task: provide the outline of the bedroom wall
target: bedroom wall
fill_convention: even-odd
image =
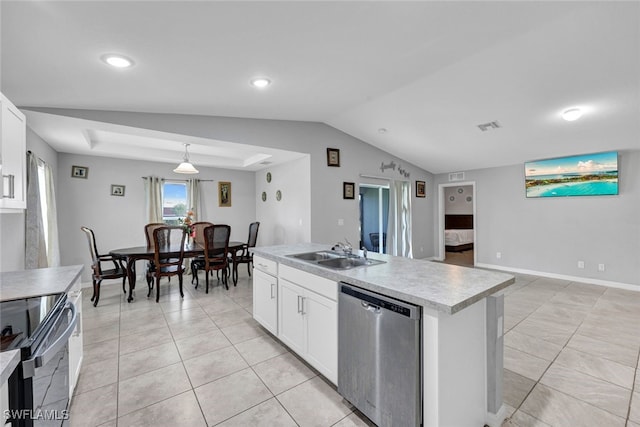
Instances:
[[[168,179],[185,179],[172,172],[175,164],[170,164],[60,153],[58,157],[58,180],[60,189],[57,193],[59,234],[62,265],[84,264],[83,281],[90,282],[90,258],[86,238],[79,228],[84,225],[94,230],[99,253],[106,253],[112,249],[145,245],[144,228],[147,218],[144,208],[144,176],[154,175]],[[196,219],[231,225],[231,240],[246,241],[248,225],[255,220],[255,181],[253,172],[238,171],[203,167],[199,167],[198,179],[215,181],[201,183],[201,217]],[[218,207],[217,181],[230,181],[232,185],[232,207]],[[71,178],[71,165],[87,166],[89,170],[87,179]],[[110,196],[110,184],[125,185],[125,197]],[[145,271],[142,264],[138,266],[138,273]]]
[[[311,185],[311,241],[330,244],[346,238],[353,242],[359,241],[359,208],[357,200],[343,200],[342,195],[343,182],[363,182],[359,174],[380,175],[393,179],[405,179],[412,182],[412,194],[415,194],[415,180],[427,181],[427,198],[413,198],[413,253],[415,258],[433,257],[435,252],[434,223],[434,200],[433,174],[322,123],[184,115],[34,108],[29,108],[39,111],[128,126],[244,144],[269,147],[310,154]],[[326,147],[340,148],[341,167],[328,167],[326,163]],[[395,163],[396,168],[381,171],[381,164]],[[410,178],[404,178],[399,171],[400,167],[410,174]]]
[[[455,215],[466,214],[470,215],[473,214],[473,200],[467,201],[467,197],[473,197],[473,186],[464,185],[464,186],[445,187],[444,190],[445,210],[445,214],[457,214]],[[451,200],[452,196],[454,200]]]
[[[465,171],[465,180],[476,182],[477,263],[486,266],[584,278],[596,283],[615,283],[631,286],[640,290],[640,173],[640,151],[620,152],[619,161],[620,180],[618,196],[550,198],[526,199],[524,192],[524,169],[522,164],[495,168]],[[448,183],[448,173],[435,176],[437,183]],[[585,268],[580,270],[577,266],[579,260],[585,261]],[[600,263],[605,264],[605,272],[597,271]],[[496,257],[497,251],[502,253],[501,260]]]

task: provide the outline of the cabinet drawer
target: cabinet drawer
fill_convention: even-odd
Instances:
[[[253,263],[255,268],[268,274],[275,276],[277,276],[278,272],[278,263],[274,261],[270,260],[254,255],[254,261]]]
[[[280,265],[279,273],[279,277],[299,285],[318,294],[326,297],[333,301],[337,301],[337,293],[338,289],[337,282],[309,273],[284,265]]]

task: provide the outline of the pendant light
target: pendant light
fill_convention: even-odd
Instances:
[[[189,144],[185,144],[185,153],[184,157],[183,162],[179,164],[177,168],[173,170],[173,172],[183,174],[196,174],[200,172],[189,162],[188,149]]]

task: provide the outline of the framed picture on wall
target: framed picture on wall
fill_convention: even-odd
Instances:
[[[339,149],[331,148],[327,148],[327,166],[338,167],[340,166],[340,151]]]
[[[231,182],[218,182],[218,189],[219,207],[231,207]]]
[[[424,181],[416,181],[416,197],[421,198],[425,198],[426,196],[426,182]]]
[[[343,199],[354,199],[355,197],[355,183],[351,182],[343,182]]]
[[[78,166],[73,165],[75,166],[72,166],[71,176],[75,178],[80,178],[87,179],[88,175],[88,167]]]
[[[118,185],[112,184],[111,187],[111,196],[120,196],[124,197],[125,193],[125,186],[123,185]]]

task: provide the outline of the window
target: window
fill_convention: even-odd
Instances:
[[[179,219],[185,217],[188,210],[187,205],[187,185],[183,182],[175,182],[167,181],[163,183],[163,193],[162,216],[163,222],[169,225],[179,225]]]

